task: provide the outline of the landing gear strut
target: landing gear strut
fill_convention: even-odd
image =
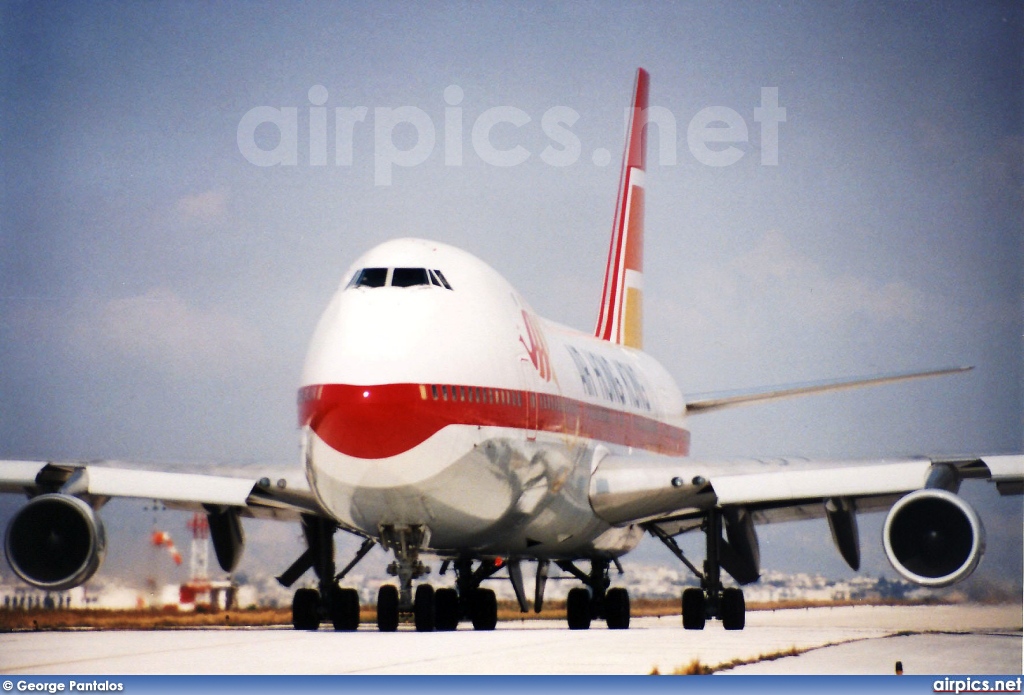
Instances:
[[[400,614],[413,614],[417,631],[433,631],[435,626],[434,617],[434,595],[432,587],[428,585],[421,586],[414,596],[413,589],[413,580],[428,574],[429,570],[419,558],[420,551],[427,541],[427,529],[421,525],[400,526],[384,525],[380,529],[382,547],[393,552],[396,559],[387,567],[387,573],[398,578],[399,586],[384,585],[379,588],[377,606],[377,622],[379,631],[388,632],[397,630]]]
[[[725,630],[742,630],[745,625],[745,599],[741,589],[724,587],[721,580],[723,541],[723,518],[721,509],[710,509],[702,527],[706,537],[706,556],[703,573],[699,571],[685,556],[672,537],[652,525],[647,529],[662,541],[700,580],[700,589],[692,588],[684,590],[682,597],[682,623],[686,630],[703,630],[708,618],[720,619]]]
[[[340,572],[335,575],[335,559],[333,538],[338,528],[337,523],[316,516],[304,515],[302,519],[303,532],[307,542],[307,550],[277,579],[282,586],[290,587],[309,569],[313,569],[318,579],[318,589],[304,588],[296,590],[292,605],[292,620],[295,630],[317,630],[323,620],[329,619],[337,631],[355,631],[359,624],[359,598],[356,589],[340,587],[339,582],[369,551],[375,543],[369,539],[365,540],[352,561]]]
[[[570,590],[567,599],[567,620],[570,630],[584,630],[589,628],[593,619],[605,619],[609,629],[628,629],[630,620],[630,605],[628,591],[623,588],[610,588],[609,561],[601,559],[592,559],[589,574],[582,571],[570,561],[556,561],[558,567],[583,582],[587,588],[579,587]]]

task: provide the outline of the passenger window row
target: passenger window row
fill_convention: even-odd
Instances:
[[[521,394],[516,391],[483,387],[447,385],[434,385],[430,386],[433,400],[473,402],[494,405],[507,405],[522,406]]]

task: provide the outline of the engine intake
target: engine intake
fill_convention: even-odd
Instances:
[[[21,579],[37,588],[54,591],[66,590],[84,583],[97,571],[105,555],[105,532],[101,521],[90,505],[78,498],[62,494],[45,494],[32,499],[17,513],[8,526],[5,539],[5,553],[10,566]]]
[[[985,548],[985,532],[981,521],[973,509],[962,499],[953,493],[939,489],[924,489],[909,494],[900,499],[891,509],[884,524],[883,537],[885,552],[892,566],[904,577],[913,582],[930,587],[944,587],[967,578],[979,564]]]

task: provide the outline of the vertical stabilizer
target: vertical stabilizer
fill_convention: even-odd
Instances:
[[[599,317],[595,334],[599,338],[638,349],[642,348],[642,278],[644,209],[644,183],[646,152],[646,130],[649,83],[649,74],[640,67],[637,72],[622,164],[619,188]]]

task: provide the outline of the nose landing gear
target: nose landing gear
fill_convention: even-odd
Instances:
[[[377,612],[378,629],[385,632],[396,631],[401,614],[413,614],[417,631],[433,631],[435,626],[434,615],[434,589],[428,585],[421,585],[413,594],[413,580],[425,575],[430,571],[419,558],[420,551],[426,544],[429,533],[424,525],[395,526],[383,525],[379,528],[382,548],[394,552],[395,559],[387,568],[387,573],[398,578],[399,586],[387,585],[381,586],[378,593]]]
[[[475,630],[489,631],[495,628],[497,620],[497,601],[494,591],[480,587],[480,583],[498,571],[501,565],[493,561],[481,561],[477,569],[473,570],[471,558],[455,560],[456,586],[436,589],[429,584],[419,584],[413,594],[411,586],[413,578],[428,572],[408,569],[418,563],[406,549],[396,554],[396,562],[392,565],[401,582],[408,577],[408,591],[414,597],[410,604],[404,606],[401,600],[402,590],[392,585],[385,585],[380,588],[378,596],[377,619],[378,628],[382,631],[396,631],[401,614],[411,614],[417,632],[454,631],[463,618],[469,618]],[[445,561],[441,573],[445,572],[450,561]]]

